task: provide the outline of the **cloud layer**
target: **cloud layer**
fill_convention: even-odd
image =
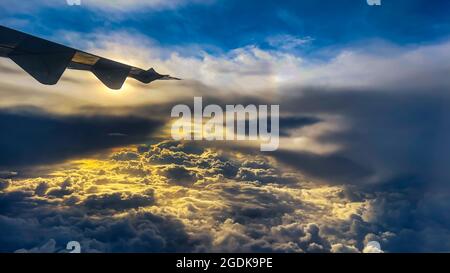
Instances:
[[[2,235],[0,239],[3,251],[27,250],[34,251],[64,251],[65,241],[76,240],[81,241],[84,251],[133,252],[184,251],[257,252],[266,251],[289,252],[323,252],[337,249],[357,251],[363,246],[363,239],[348,227],[356,225],[363,229],[378,231],[362,219],[369,208],[367,201],[352,201],[345,196],[345,189],[339,186],[318,187],[304,179],[295,170],[283,169],[268,157],[239,154],[232,154],[215,149],[200,147],[192,144],[165,141],[152,145],[142,145],[134,149],[121,150],[104,159],[75,161],[54,170],[38,178],[16,179],[5,184],[0,194]]]

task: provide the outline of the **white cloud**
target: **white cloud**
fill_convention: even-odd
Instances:
[[[129,79],[121,92],[116,92],[114,96],[96,80],[94,76],[87,73],[68,70],[62,79],[69,79],[53,87],[36,85],[35,81],[23,73],[12,73],[19,69],[2,59],[3,70],[9,71],[10,77],[2,77],[1,81],[5,84],[13,86],[20,82],[22,86],[39,89],[61,95],[60,90],[68,90],[63,93],[89,103],[105,101],[111,104],[127,105],[152,101],[168,101],[177,97],[201,93],[216,97],[235,95],[257,96],[275,100],[289,94],[290,87],[301,87],[293,89],[297,92],[303,87],[320,87],[337,89],[342,88],[379,90],[418,89],[424,90],[450,88],[450,83],[447,76],[450,71],[450,65],[445,60],[450,58],[450,42],[411,48],[401,48],[377,42],[369,45],[365,49],[361,47],[343,49],[332,59],[321,61],[307,59],[292,53],[274,50],[264,50],[256,46],[251,45],[220,54],[210,54],[201,50],[201,46],[196,45],[181,47],[165,47],[143,35],[123,31],[112,33],[99,32],[90,34],[68,33],[56,33],[66,44],[147,69],[153,67],[160,72],[183,78],[183,82],[156,82],[149,85],[143,85]],[[73,82],[72,79],[81,79],[83,83]],[[84,91],[91,88],[91,92]]]
[[[379,242],[375,241],[369,241],[365,247],[364,246],[363,253],[384,253]]]
[[[283,34],[281,35],[277,35],[269,37],[266,39],[269,45],[273,47],[282,49],[287,50],[295,49],[296,48],[305,46],[311,44],[314,40],[313,38],[308,36],[304,37],[299,37],[287,34]]]
[[[426,91],[432,89],[450,88],[450,83],[444,76],[450,72],[450,65],[443,60],[450,58],[450,42],[445,42],[433,45],[420,46],[412,48],[407,47],[403,48],[396,47],[382,43],[376,42],[372,44],[367,44],[367,48],[361,47],[344,49],[334,58],[329,61],[320,63],[311,63],[299,71],[302,79],[300,83],[304,85],[313,86],[320,86],[336,88],[362,88],[372,90],[419,90]]]

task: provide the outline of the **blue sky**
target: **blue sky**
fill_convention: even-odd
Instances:
[[[88,33],[101,29],[107,29],[111,31],[120,30],[139,33],[156,40],[164,46],[177,45],[199,45],[209,51],[226,51],[251,44],[270,49],[281,45],[268,43],[268,37],[289,35],[298,39],[309,38],[310,42],[298,47],[288,48],[306,53],[312,53],[322,48],[341,47],[371,39],[381,39],[400,45],[413,45],[433,42],[447,38],[450,32],[450,20],[447,12],[450,7],[449,1],[402,0],[384,0],[381,7],[368,6],[365,0],[317,1],[313,0],[297,1],[285,1],[225,0],[184,2],[170,7],[145,6],[138,0],[135,7],[121,4],[115,9],[104,7],[97,3],[95,7],[87,0],[80,6],[67,6],[63,0],[52,0],[46,6],[35,1],[30,1],[26,4],[0,4],[7,5],[0,13],[1,23],[13,27],[38,35],[53,36],[56,31],[72,31]]]

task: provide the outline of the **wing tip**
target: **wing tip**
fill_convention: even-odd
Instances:
[[[183,80],[181,78],[173,77],[169,75],[165,75],[159,80],[174,80],[179,81]]]

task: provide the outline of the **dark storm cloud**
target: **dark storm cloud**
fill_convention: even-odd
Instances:
[[[280,136],[289,136],[291,135],[290,130],[299,128],[319,123],[321,119],[311,116],[289,116],[285,117],[280,117],[279,120],[280,132]],[[268,130],[272,130],[270,125],[271,123],[270,122],[269,125]]]
[[[447,251],[450,246],[446,243],[450,237],[450,219],[446,216],[449,208],[450,186],[448,182],[450,178],[450,170],[447,165],[450,160],[450,94],[443,90],[404,90],[400,87],[396,90],[301,90],[302,97],[291,97],[282,104],[281,108],[290,113],[296,113],[300,116],[305,114],[338,116],[346,122],[346,128],[337,132],[329,132],[317,139],[322,143],[330,143],[338,145],[341,149],[330,155],[313,155],[292,151],[278,151],[272,154],[280,161],[295,167],[307,174],[331,183],[350,184],[349,194],[364,198],[375,198],[369,220],[378,228],[355,233],[355,237],[372,232],[386,230],[396,234],[388,239],[377,238],[382,242],[387,251]]]
[[[290,98],[290,102],[284,103],[282,107],[287,111],[297,111],[309,113],[335,115],[343,117],[349,128],[341,131],[328,133],[318,139],[323,143],[332,143],[337,144],[342,148],[334,155],[353,162],[353,167],[348,164],[332,164],[346,173],[360,169],[370,170],[387,179],[399,176],[412,176],[421,179],[428,184],[447,181],[450,177],[450,173],[443,163],[450,159],[450,124],[447,118],[450,112],[450,95],[440,91],[406,92],[401,90],[397,91],[369,91],[365,90],[345,91],[323,91],[316,90],[303,93],[302,97],[296,99]],[[280,159],[290,157],[283,154]],[[324,170],[328,169],[329,165],[324,165]],[[301,161],[300,166],[305,163]]]
[[[6,179],[1,179],[0,177],[0,191],[3,190],[4,190],[9,187],[10,183],[10,181]]]
[[[243,187],[236,186],[236,187],[229,186],[222,189],[224,196],[233,204],[228,216],[227,217],[234,219],[235,222],[245,225],[260,224],[264,223],[267,225],[272,225],[281,224],[277,221],[286,213],[291,213],[295,210],[292,205],[295,201],[288,198],[280,201],[279,197],[269,192],[251,186]],[[247,200],[243,203],[242,196],[251,196],[251,200]],[[301,206],[301,204],[297,204],[297,205]]]
[[[135,212],[129,211],[126,217],[117,218],[105,213],[105,210],[122,211],[154,204],[153,191],[147,191],[142,194],[123,194],[118,193],[98,195],[94,195],[85,200],[80,206],[68,206],[62,209],[53,203],[34,198],[32,192],[20,191],[0,192],[0,252],[13,252],[19,249],[35,249],[32,251],[55,252],[64,251],[65,244],[72,240],[77,240],[82,244],[83,252],[160,252],[191,251],[194,243],[188,237],[181,222],[169,216],[157,215],[146,212]],[[51,248],[41,247],[44,243],[55,240]]]
[[[0,194],[0,215],[13,216],[17,214],[21,214],[25,212],[30,211],[39,205],[45,206],[48,202],[44,200],[33,199],[33,193],[25,191],[17,191],[5,192],[1,191]]]
[[[297,152],[284,150],[274,151],[272,155],[277,158],[277,160],[286,164],[294,167],[305,173],[306,175],[318,178],[328,182],[353,183],[357,183],[373,174],[368,167],[351,160],[343,156],[337,155],[317,155],[312,153],[302,152]]]
[[[305,232],[307,226],[291,227],[293,233],[302,231],[305,237],[294,244],[273,245],[268,243],[275,238],[284,238],[286,225],[277,227],[282,231],[270,233],[263,228],[274,224],[270,219],[277,219],[292,212],[292,206],[272,206],[276,203],[285,204],[286,200],[279,200],[263,192],[246,190],[240,187],[228,195],[227,188],[220,189],[231,202],[230,210],[222,213],[223,217],[229,217],[238,224],[247,225],[245,236],[232,233],[226,235],[227,241],[221,245],[221,250],[274,251],[332,251],[331,244],[319,236],[323,232],[349,241],[355,240],[359,249],[363,248],[363,241],[369,238],[379,240],[386,251],[448,250],[448,245],[441,243],[449,238],[450,219],[446,216],[449,192],[445,184],[448,173],[445,163],[448,158],[448,142],[449,132],[445,118],[448,114],[449,96],[435,91],[432,95],[419,92],[359,90],[354,91],[338,90],[323,90],[303,91],[302,97],[291,97],[281,104],[281,108],[290,117],[296,117],[339,116],[346,122],[346,128],[338,132],[328,132],[316,140],[321,142],[337,144],[341,149],[331,154],[321,155],[290,150],[281,150],[266,155],[275,157],[279,162],[295,167],[305,174],[332,184],[351,184],[345,195],[362,202],[368,199],[374,199],[368,222],[355,214],[349,221],[333,228],[318,226],[320,232]],[[227,157],[203,158],[204,148],[196,144],[184,145],[170,140],[152,146],[141,145],[136,152],[121,152],[113,155],[112,159],[116,161],[135,161],[142,156],[151,163],[162,164],[161,173],[171,183],[190,187],[198,180],[198,174],[188,168],[193,167],[208,168],[211,174],[216,173],[238,181],[287,184],[285,180],[265,161],[250,160],[246,162],[237,163]],[[110,246],[105,240],[93,249],[109,250],[126,249],[145,249],[137,245],[130,246],[120,242],[115,242],[119,235]],[[128,205],[121,208],[118,200],[116,211],[139,208],[139,202],[123,203]],[[245,203],[234,197],[239,193],[252,197],[253,203]],[[337,245],[334,250],[355,251],[344,245]],[[100,211],[102,196],[91,197],[100,200],[94,209]],[[303,243],[315,233],[316,239]],[[130,232],[121,225],[121,232]],[[322,122],[329,122],[324,118],[316,118]],[[302,127],[303,123],[294,122],[296,126]],[[249,152],[251,148],[244,148],[243,152]],[[17,199],[8,199],[20,204]],[[32,246],[42,244],[41,240]],[[134,235],[141,236],[137,230]]]
[[[186,232],[182,223],[172,218],[159,216],[149,213],[137,213],[128,217],[115,221],[111,219],[106,219],[93,222],[93,229],[89,227],[90,223],[85,223],[88,229],[85,235],[91,238],[95,238],[96,241],[107,242],[107,248],[102,251],[117,252],[165,252],[192,251],[192,244]],[[79,227],[83,227],[82,223]]]
[[[127,217],[119,219],[104,216],[100,219],[88,218],[74,208],[62,212],[50,210],[40,210],[40,215],[21,218],[11,218],[0,214],[0,226],[2,226],[2,233],[0,237],[0,252],[14,252],[19,248],[31,249],[53,239],[56,241],[56,248],[49,251],[63,251],[68,241],[77,240],[81,243],[83,252],[159,252],[192,251],[192,243],[185,231],[182,223],[170,217],[159,216],[148,213],[136,213]]]
[[[158,121],[130,116],[123,116],[119,117],[106,115],[74,116],[57,116],[33,109],[24,111],[20,110],[11,111],[5,110],[0,111],[0,126],[2,133],[0,137],[0,167],[16,167],[49,163],[64,160],[72,157],[94,153],[104,149],[143,141],[163,123]],[[110,133],[119,132],[128,135],[125,137],[111,137]]]

